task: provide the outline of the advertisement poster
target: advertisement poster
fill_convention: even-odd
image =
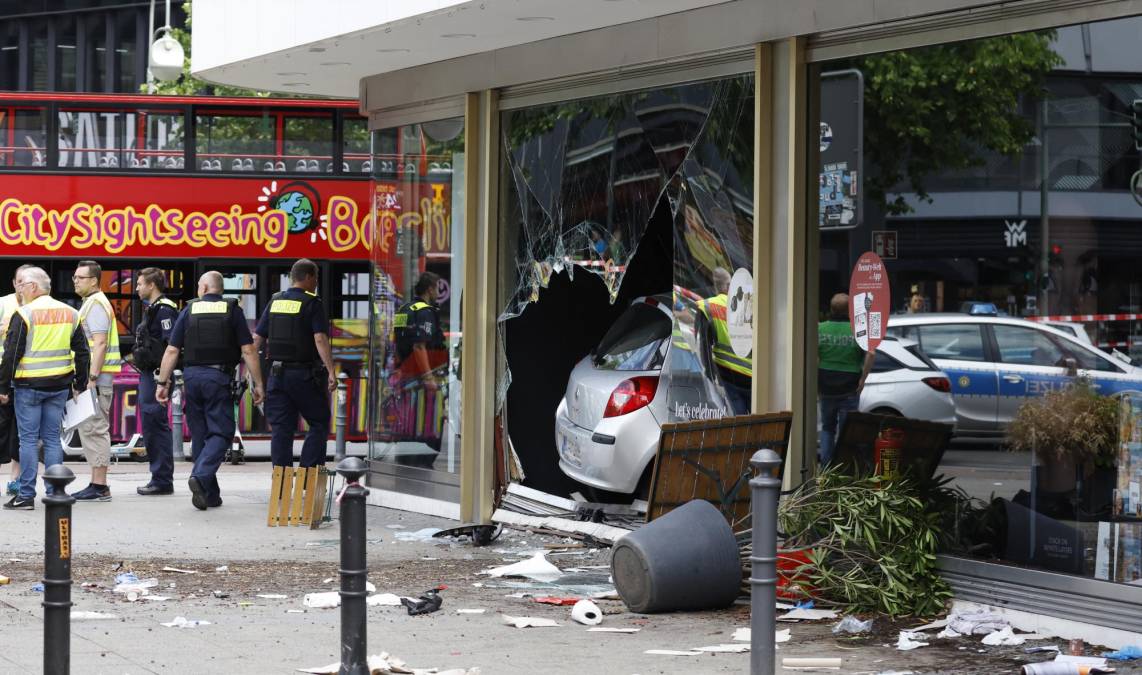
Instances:
[[[881,259],[874,252],[865,252],[858,260],[851,275],[849,290],[850,301],[849,316],[856,340],[863,351],[874,351],[883,338],[891,308],[889,283],[887,271]]]
[[[1139,488],[1142,483],[1142,395],[1134,394],[1126,394],[1121,397],[1119,421],[1119,439],[1117,463],[1117,473],[1113,503],[1113,513],[1116,518],[1142,518],[1142,500],[1139,495]]]

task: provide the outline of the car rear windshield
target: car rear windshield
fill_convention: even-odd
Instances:
[[[672,329],[672,321],[660,310],[642,303],[638,303],[628,308],[612,326],[600,342],[594,357],[594,363],[597,368],[608,370],[641,371],[661,369]]]

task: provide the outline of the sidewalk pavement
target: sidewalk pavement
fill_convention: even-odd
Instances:
[[[265,526],[270,468],[267,462],[223,467],[220,477],[224,506],[203,512],[193,509],[185,485],[190,465],[178,463],[174,496],[140,497],[133,491],[149,478],[144,464],[121,463],[111,468],[112,502],[76,504],[73,516],[73,611],[112,613],[114,620],[72,620],[72,672],[88,674],[161,673],[286,673],[339,660],[339,610],[304,608],[303,594],[336,590],[339,554],[337,522],[317,530]],[[603,626],[641,629],[633,634],[591,632],[569,620],[570,608],[540,604],[518,593],[573,595],[568,588],[539,588],[525,580],[490,579],[480,571],[522,559],[541,549],[562,570],[579,569],[556,583],[606,584],[609,549],[591,550],[564,539],[508,530],[489,547],[479,548],[453,540],[425,539],[421,529],[455,526],[453,521],[369,506],[367,534],[370,578],[380,593],[414,596],[444,583],[444,608],[430,615],[409,616],[403,607],[369,607],[369,654],[386,651],[419,668],[480,668],[481,674],[747,673],[749,654],[731,653],[673,656],[645,654],[650,649],[682,650],[731,642],[734,630],[748,625],[748,607],[739,606],[723,611],[650,615],[631,614],[620,601],[598,601],[605,615]],[[1014,647],[985,647],[975,640],[932,640],[932,646],[909,652],[895,651],[896,630],[924,622],[910,619],[893,625],[879,619],[874,634],[851,639],[835,639],[828,622],[789,624],[793,639],[779,646],[778,658],[793,656],[841,657],[845,673],[891,671],[981,673],[1017,672],[1022,662],[1045,659]],[[11,585],[0,586],[0,674],[39,672],[42,661],[42,594],[31,590],[41,577],[45,510],[39,502],[34,512],[0,512],[0,574],[12,577]],[[128,571],[160,582],[151,592],[169,599],[132,602],[111,591],[118,573]],[[557,627],[519,629],[502,624],[501,614],[555,619]],[[211,624],[183,629],[161,626],[180,616]],[[70,466],[79,475],[73,489],[86,485],[86,468],[80,463]],[[484,614],[458,614],[457,609],[484,609]],[[169,566],[197,573],[162,571]]]

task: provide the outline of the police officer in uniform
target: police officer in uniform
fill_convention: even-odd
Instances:
[[[136,329],[135,345],[132,353],[134,364],[139,372],[138,405],[142,420],[143,439],[150,461],[151,480],[144,486],[137,488],[137,493],[144,496],[173,494],[173,443],[166,408],[157,402],[155,376],[159,368],[178,314],[177,304],[165,296],[166,274],[158,268],[148,267],[140,271],[135,281],[136,291],[145,306],[142,318]]]
[[[727,315],[728,293],[732,278],[726,269],[718,267],[712,272],[716,294],[699,302],[697,306],[700,319],[696,334],[704,338],[704,343],[709,345],[709,353],[704,355],[712,361],[719,380],[723,386],[733,415],[748,415],[751,408],[752,358],[737,356],[730,343]]]
[[[222,505],[216,473],[235,434],[235,411],[231,386],[237,364],[243,360],[254,383],[253,400],[255,404],[261,403],[264,396],[259,361],[244,313],[235,299],[223,299],[223,277],[218,271],[208,271],[198,281],[198,298],[189,302],[176,320],[170,336],[170,343],[164,354],[157,383],[156,399],[164,405],[169,401],[171,376],[181,352],[184,362],[186,417],[192,436],[192,449],[195,460],[188,483],[194,507],[201,510]]]
[[[324,464],[330,424],[330,406],[329,395],[336,387],[329,337],[329,326],[322,301],[315,293],[318,283],[318,265],[307,259],[299,259],[290,269],[291,288],[274,295],[255,328],[255,345],[260,351],[264,343],[270,368],[266,390],[265,414],[272,430],[271,457],[273,466],[292,466],[293,445],[299,414],[309,426],[303,445],[299,465],[304,468]]]
[[[404,388],[416,392],[427,400],[429,394],[438,395],[441,368],[447,365],[448,354],[437,305],[440,276],[426,270],[418,278],[414,288],[415,299],[401,307],[394,317],[394,330],[401,382]],[[434,452],[417,455],[400,454],[395,460],[399,463],[432,468],[441,444],[440,432],[442,420],[433,418],[428,422],[427,437],[421,440]],[[436,406],[425,403],[425,411],[435,410]],[[416,400],[409,398],[410,404]]]

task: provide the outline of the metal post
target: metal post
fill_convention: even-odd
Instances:
[[[335,448],[335,461],[339,462],[346,457],[347,395],[347,383],[348,377],[346,373],[340,372],[337,376],[335,422],[336,426],[335,431],[336,435]]]
[[[1044,94],[1044,98],[1040,106],[1040,122],[1039,126],[1040,146],[1039,168],[1040,178],[1040,260],[1041,275],[1039,281],[1040,285],[1039,302],[1037,314],[1042,317],[1050,315],[1049,298],[1050,244],[1049,240],[1050,232],[1049,205],[1049,174],[1050,170],[1048,144],[1048,104]]]
[[[368,675],[369,669],[367,663],[366,587],[367,573],[365,539],[366,533],[365,510],[365,497],[369,491],[358,483],[368,467],[362,459],[349,456],[338,463],[337,472],[346,480],[346,486],[340,496],[341,558],[341,656],[340,675]]]
[[[183,426],[183,374],[181,370],[174,370],[172,374],[172,388],[170,396],[172,411],[172,444],[174,461],[183,461],[185,458],[183,450],[184,437]]]
[[[776,594],[777,574],[776,569],[777,509],[781,486],[781,458],[773,449],[763,448],[754,454],[749,462],[758,476],[750,480],[752,513],[752,544],[750,580],[751,590],[751,652],[750,675],[773,675],[775,667]]]
[[[76,479],[73,472],[60,463],[45,469],[44,480],[52,487],[52,494],[41,498],[46,507],[45,544],[44,600],[43,671],[46,675],[67,675],[70,671],[70,651],[71,571],[71,513],[75,498],[65,492],[65,487]]]

